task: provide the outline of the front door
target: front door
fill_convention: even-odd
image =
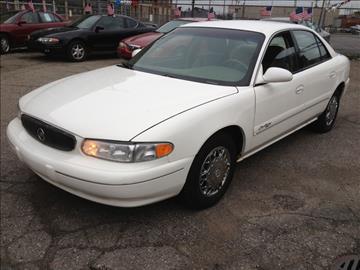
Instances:
[[[299,113],[303,108],[300,96],[304,86],[299,76],[294,76],[292,80],[288,82],[268,83],[255,86],[254,88],[256,99],[256,110],[255,114],[253,136],[254,134],[253,146],[260,146],[285,133],[300,124],[304,120],[299,117]],[[283,68],[288,70],[293,73],[297,65],[295,44],[289,31],[285,31],[276,35],[270,42],[265,54],[260,71],[264,73],[271,67]]]

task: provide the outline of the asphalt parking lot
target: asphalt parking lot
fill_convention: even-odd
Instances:
[[[336,259],[349,254],[360,254],[360,60],[353,60],[351,64],[351,84],[347,94],[342,101],[336,127],[330,133],[319,135],[306,128],[301,130],[240,163],[237,167],[234,180],[223,200],[213,208],[198,212],[185,209],[174,199],[141,208],[127,209],[104,206],[78,198],[52,186],[39,178],[22,164],[11,150],[6,140],[5,132],[8,122],[16,116],[18,98],[37,87],[62,77],[118,63],[119,58],[95,58],[83,63],[70,63],[55,59],[49,60],[40,54],[21,52],[1,56],[1,269],[90,269],[94,270],[137,269],[235,269],[253,270],[300,269],[312,270],[329,269]]]

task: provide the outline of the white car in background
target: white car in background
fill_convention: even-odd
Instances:
[[[19,115],[8,126],[7,135],[19,158],[43,179],[56,186],[86,199],[115,206],[130,207],[148,204],[178,195],[191,207],[204,208],[215,204],[224,194],[232,179],[236,163],[297,130],[311,123],[318,132],[328,132],[334,125],[341,99],[349,83],[349,59],[337,53],[316,32],[304,26],[284,23],[255,21],[215,21],[187,24],[162,37],[153,44],[140,52],[125,66],[112,66],[62,79],[39,88],[22,97],[19,102]]]

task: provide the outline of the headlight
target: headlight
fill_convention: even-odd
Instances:
[[[57,38],[53,38],[41,37],[36,40],[38,41],[45,44],[55,44],[59,43],[59,39]]]
[[[164,157],[168,155],[172,152],[174,148],[173,144],[169,143],[127,143],[110,141],[106,141],[86,139],[82,145],[82,150],[84,154],[95,157],[108,160],[120,162],[138,162],[154,160],[160,158]]]

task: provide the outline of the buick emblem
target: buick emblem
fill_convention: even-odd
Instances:
[[[43,142],[45,140],[46,136],[45,132],[42,128],[38,128],[37,131],[37,136],[39,140]]]

